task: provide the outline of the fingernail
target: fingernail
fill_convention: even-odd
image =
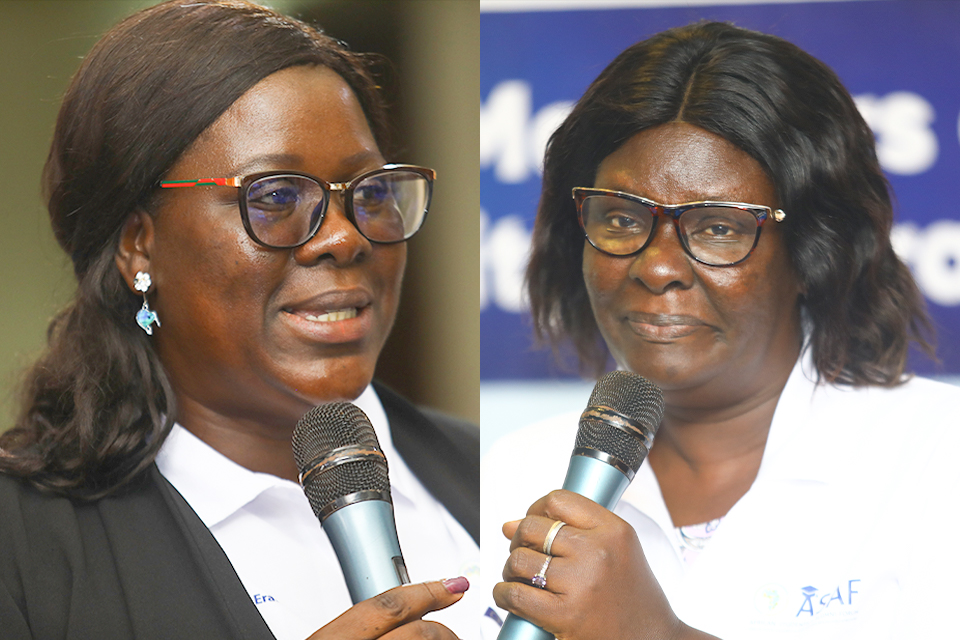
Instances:
[[[466,577],[460,576],[460,577],[443,580],[442,584],[450,594],[461,594],[468,590],[469,586],[469,582]]]

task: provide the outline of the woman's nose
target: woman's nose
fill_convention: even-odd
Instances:
[[[692,286],[694,278],[692,260],[684,250],[674,224],[669,218],[664,217],[659,219],[654,232],[654,236],[644,250],[635,257],[629,271],[629,276],[640,282],[653,293],[663,293],[673,288],[685,289]]]
[[[293,250],[296,260],[303,264],[312,264],[328,258],[338,265],[345,265],[361,261],[369,255],[372,249],[371,242],[360,233],[358,229],[346,215],[341,194],[335,193],[331,198],[319,229],[309,241]]]

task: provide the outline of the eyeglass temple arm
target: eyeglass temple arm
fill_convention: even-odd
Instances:
[[[220,186],[241,187],[242,177],[232,177],[230,178],[204,178],[189,180],[161,181],[158,185],[162,188],[191,187],[195,186],[210,185]]]

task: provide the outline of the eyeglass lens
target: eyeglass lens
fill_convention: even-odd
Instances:
[[[251,231],[258,241],[273,247],[292,247],[303,243],[316,232],[331,195],[319,182],[307,177],[295,175],[271,175],[256,180],[249,185],[246,194],[246,210]],[[355,185],[349,196],[358,230],[371,241],[388,243],[401,241],[410,237],[419,229],[425,216],[430,192],[430,182],[416,171],[394,170],[371,174]]]
[[[677,223],[683,240],[690,253],[698,260],[716,266],[733,264],[744,259],[753,249],[759,229],[756,216],[748,210],[729,205],[721,206],[692,207],[682,212]],[[647,243],[654,225],[654,215],[650,208],[640,202],[611,195],[591,195],[582,200],[581,215],[587,238],[597,249],[615,255],[628,255],[636,252]]]

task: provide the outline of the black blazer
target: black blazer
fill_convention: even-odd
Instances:
[[[181,496],[154,466],[141,479],[111,496],[89,504],[43,493],[14,478],[0,475],[0,640],[38,640],[50,638],[85,640],[139,639],[268,640],[273,637],[216,540]],[[478,541],[479,525],[479,431],[475,426],[432,412],[421,412],[395,393],[379,384],[375,386],[388,416],[395,447],[424,485]]]

